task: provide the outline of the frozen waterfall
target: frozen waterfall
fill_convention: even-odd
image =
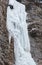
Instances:
[[[15,0],[9,0],[9,6],[7,8],[7,19],[6,26],[9,33],[9,44],[11,40],[11,37],[13,37],[14,41],[14,46],[15,60],[15,65],[36,65],[36,64],[33,59],[30,52],[30,45],[29,38],[27,30],[26,18],[25,5],[24,5],[20,3]]]

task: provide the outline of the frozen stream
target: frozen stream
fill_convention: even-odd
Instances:
[[[11,37],[13,37],[14,41],[14,46],[15,60],[15,65],[36,65],[36,64],[33,59],[30,52],[30,47],[29,36],[27,30],[26,17],[25,6],[22,4],[14,0],[9,0],[9,5],[7,9],[7,22],[6,23],[7,29],[9,33],[9,44],[11,40]],[[11,4],[13,7],[10,7]]]

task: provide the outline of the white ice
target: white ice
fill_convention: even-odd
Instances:
[[[27,30],[26,18],[25,5],[24,5],[20,3],[15,0],[9,0],[9,4],[13,5],[14,9],[10,9],[10,7],[7,8],[7,19],[6,26],[9,33],[9,44],[11,40],[11,37],[13,37],[14,41],[14,46],[15,60],[15,65],[36,65],[36,64],[33,59],[30,52],[30,45],[29,36]]]

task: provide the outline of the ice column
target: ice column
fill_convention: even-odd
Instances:
[[[11,37],[13,37],[14,41],[14,46],[15,60],[15,65],[36,65],[36,64],[33,59],[30,52],[30,47],[29,36],[27,30],[26,17],[25,6],[24,5],[20,3],[15,0],[9,0],[9,4],[13,6],[13,9],[10,8],[10,6],[8,6],[7,11],[7,19],[6,26],[9,33],[9,44],[11,40]]]

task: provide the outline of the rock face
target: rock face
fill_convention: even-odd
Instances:
[[[27,5],[25,1],[26,8],[27,14],[28,12],[27,17],[27,21],[29,33],[31,46],[31,52],[33,57],[38,64],[38,65],[42,65],[42,9],[34,4],[33,1],[31,4],[29,1]]]
[[[26,10],[28,14],[27,15],[27,21],[29,33],[31,46],[31,50],[32,56],[38,64],[38,65],[42,65],[42,9],[41,8],[36,6],[35,4],[28,1],[29,0],[24,0],[23,2],[26,6]],[[8,4],[8,0],[3,0],[5,1],[1,0],[0,1],[0,65],[12,65],[12,63],[14,63],[13,59],[14,61],[13,54],[13,38],[11,43],[10,45],[10,49],[9,47],[8,34],[6,27],[6,19],[7,5],[5,4]]]

